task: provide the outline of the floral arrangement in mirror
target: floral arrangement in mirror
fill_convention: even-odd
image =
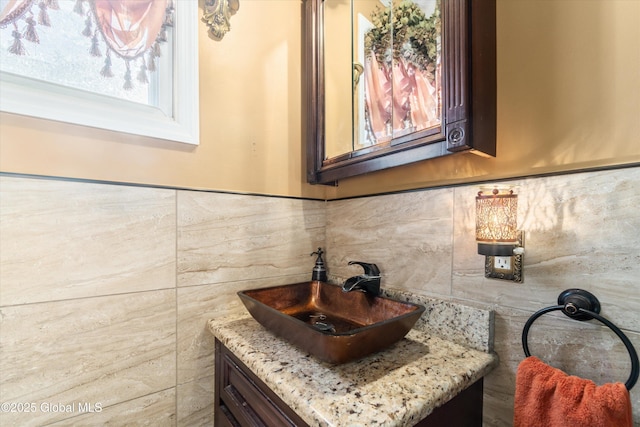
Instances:
[[[440,72],[441,40],[441,0],[433,0],[429,3],[433,11],[429,13],[411,0],[403,0],[399,2],[391,2],[385,8],[378,6],[371,16],[372,28],[365,34],[366,67],[365,76],[366,87],[365,98],[366,105],[365,116],[366,124],[374,144],[380,143],[397,137],[441,125]]]
[[[390,63],[392,59],[397,61],[406,60],[417,66],[422,70],[429,70],[433,74],[438,55],[438,48],[441,36],[441,1],[437,0],[434,12],[431,16],[427,17],[424,11],[417,4],[410,0],[404,0],[396,5],[392,5],[382,8],[378,6],[372,15],[371,20],[374,26],[366,35],[365,47],[367,51],[375,54],[379,63],[385,64]]]

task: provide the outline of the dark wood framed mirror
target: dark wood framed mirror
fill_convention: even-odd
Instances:
[[[495,0],[304,0],[303,100],[305,109],[307,152],[307,182],[317,184],[334,184],[341,179],[423,160],[464,152],[496,156],[496,42],[495,31],[496,15]]]

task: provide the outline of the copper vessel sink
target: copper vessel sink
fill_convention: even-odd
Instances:
[[[339,364],[358,359],[386,348],[403,338],[409,331],[425,310],[424,306],[373,295],[358,291],[345,292],[338,286],[318,281],[300,283],[238,292],[240,298],[251,315],[267,329],[321,360],[330,363]]]

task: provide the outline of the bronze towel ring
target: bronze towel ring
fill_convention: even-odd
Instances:
[[[562,292],[558,298],[558,305],[544,308],[538,311],[531,316],[526,323],[523,329],[522,336],[522,343],[524,352],[527,357],[531,356],[527,343],[528,331],[535,320],[539,317],[551,311],[560,310],[570,318],[581,321],[596,319],[611,329],[623,342],[630,355],[632,366],[631,373],[624,386],[629,390],[634,386],[640,373],[640,364],[636,350],[626,335],[616,326],[611,322],[598,314],[600,311],[600,304],[597,298],[592,294],[587,291],[580,289],[569,289]]]

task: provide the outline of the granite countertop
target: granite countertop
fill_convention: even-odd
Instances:
[[[333,365],[321,362],[269,332],[247,314],[214,319],[208,322],[208,329],[310,426],[412,426],[491,371],[497,364],[497,357],[491,352],[492,313],[428,298],[417,302],[425,304],[428,310],[406,337],[386,350],[360,360],[340,365]]]

